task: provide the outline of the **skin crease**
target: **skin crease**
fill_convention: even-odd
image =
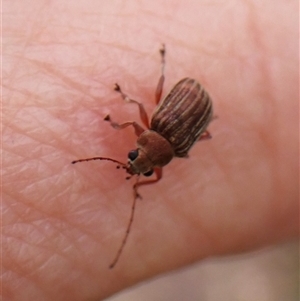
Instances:
[[[296,1],[200,1],[196,0],[167,2],[155,1],[35,1],[4,2],[3,9],[3,82],[2,241],[2,292],[4,300],[100,300],[145,279],[193,263],[210,256],[245,252],[298,237],[298,90],[298,34]],[[108,112],[114,120],[120,122],[135,120],[141,124],[136,106],[124,103],[112,87],[116,81],[132,98],[142,101],[150,115],[154,108],[154,92],[160,73],[160,60],[158,49],[163,41],[167,46],[165,95],[177,81],[186,76],[198,79],[212,96],[216,117],[209,128],[214,139],[197,143],[191,150],[189,159],[175,159],[165,168],[163,179],[154,186],[140,188],[143,201],[138,201],[132,230],[123,254],[114,270],[107,269],[121,242],[130,214],[133,180],[126,182],[124,172],[116,170],[114,163],[97,161],[70,165],[71,160],[96,156],[106,156],[126,162],[128,151],[135,148],[135,137],[131,128],[117,132],[102,120]]]

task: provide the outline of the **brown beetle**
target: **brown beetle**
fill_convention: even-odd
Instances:
[[[124,169],[130,176],[126,178],[128,179],[137,174],[137,180],[133,187],[134,195],[130,218],[124,238],[113,262],[111,263],[110,268],[114,267],[118,260],[126,243],[127,239],[133,220],[134,212],[137,198],[139,198],[138,187],[144,185],[152,184],[158,181],[162,178],[162,167],[166,165],[171,161],[173,157],[187,157],[189,151],[195,142],[203,139],[212,138],[206,129],[212,119],[213,110],[212,107],[212,102],[208,94],[196,80],[189,78],[185,78],[178,82],[162,101],[161,98],[164,80],[165,52],[164,44],[160,51],[162,62],[162,72],[156,90],[155,96],[157,107],[152,117],[150,126],[147,114],[142,103],[129,98],[126,94],[124,94],[118,84],[115,85],[115,90],[119,93],[125,101],[138,105],[141,119],[146,128],[146,130],[136,122],[127,122],[119,124],[111,120],[109,115],[103,119],[109,122],[114,129],[123,129],[129,126],[133,126],[135,133],[138,137],[137,142],[137,149],[133,150],[128,153],[128,163],[126,164],[110,158],[104,157],[98,157],[76,160],[71,163],[74,163],[93,160],[108,160],[116,163]],[[155,172],[157,178],[139,182],[139,175],[150,176]]]

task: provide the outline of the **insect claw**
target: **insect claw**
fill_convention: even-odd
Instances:
[[[166,44],[162,43],[162,48],[160,50],[161,55],[163,55],[164,57],[166,50],[165,49],[165,45]]]
[[[116,83],[115,84],[114,90],[120,92],[121,90],[120,86]]]
[[[104,119],[104,121],[111,121],[110,116],[111,115],[106,115]]]

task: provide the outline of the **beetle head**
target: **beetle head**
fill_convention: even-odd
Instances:
[[[153,164],[146,155],[142,149],[134,149],[136,150],[131,150],[128,154],[128,163],[127,172],[131,174],[132,175],[137,174],[141,174],[141,173],[145,176],[151,176],[153,172]]]

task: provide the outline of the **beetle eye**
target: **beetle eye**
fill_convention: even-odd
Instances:
[[[143,174],[144,176],[148,177],[152,175],[153,174],[153,170],[151,170]]]
[[[133,150],[128,153],[128,158],[132,161],[134,161],[138,156],[138,150]]]

